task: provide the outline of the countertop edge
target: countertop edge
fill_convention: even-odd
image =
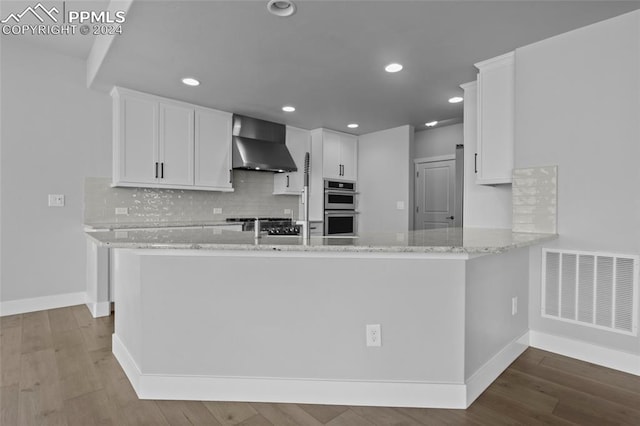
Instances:
[[[504,253],[515,249],[522,248],[558,239],[558,234],[538,234],[539,238],[533,241],[518,242],[502,246],[459,247],[455,246],[417,246],[413,247],[389,246],[378,246],[312,245],[246,244],[228,244],[218,243],[214,244],[198,243],[142,243],[124,241],[121,243],[103,242],[92,236],[93,232],[86,232],[87,236],[93,240],[98,246],[109,248],[132,249],[201,250],[277,252],[325,252],[336,253],[340,252],[347,253],[389,253],[444,254],[448,253],[455,254],[483,255]]]

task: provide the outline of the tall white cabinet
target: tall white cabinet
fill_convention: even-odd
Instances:
[[[310,195],[310,220],[320,222],[324,220],[323,204],[324,200],[324,179],[329,179],[357,181],[357,165],[358,137],[356,136],[331,130],[320,128],[311,131],[311,172]]]
[[[112,90],[113,104],[113,135],[114,139],[113,152],[113,186],[120,186],[233,191],[230,177],[231,165],[231,136],[232,114],[210,109],[117,87]]]
[[[477,149],[474,161],[474,167],[477,184],[507,184],[512,182],[512,173],[514,158],[514,142],[515,132],[514,128],[515,112],[515,62],[514,51],[476,64],[475,65],[479,70],[477,77]]]
[[[308,130],[287,126],[286,129],[286,145],[289,151],[292,156],[297,168],[297,172],[276,173],[274,176],[274,194],[279,195],[300,195],[304,185],[304,164],[305,154],[310,151],[311,136]]]

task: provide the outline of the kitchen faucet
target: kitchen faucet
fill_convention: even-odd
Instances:
[[[302,198],[303,208],[303,219],[296,222],[297,225],[301,225],[302,227],[301,231],[303,239],[303,244],[306,245],[308,244],[310,234],[309,221],[309,177],[310,159],[310,155],[308,151],[305,155],[304,166],[304,186],[301,194]]]

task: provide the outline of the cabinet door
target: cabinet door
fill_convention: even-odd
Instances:
[[[228,190],[232,188],[231,177],[231,148],[232,114],[221,111],[197,108],[195,114],[195,186],[208,187],[223,190]]]
[[[123,183],[144,183],[155,182],[155,164],[158,160],[157,146],[158,134],[158,107],[156,102],[138,97],[123,96],[114,98],[114,117],[116,124],[114,131],[114,153],[113,176],[114,184]]]
[[[323,176],[326,178],[342,179],[341,147],[342,143],[341,136],[336,133],[328,131],[323,131]]]
[[[304,162],[305,154],[310,151],[310,135],[309,131],[287,126],[286,131],[286,145],[292,156],[298,170],[296,172],[282,173],[278,173],[274,175],[274,194],[288,194],[299,195],[303,189],[304,183]]]
[[[341,135],[341,149],[342,179],[357,181],[357,137],[352,135],[345,135]]]
[[[492,184],[511,183],[512,179],[514,136],[514,65],[513,52],[477,65],[480,71],[478,75],[478,131],[476,164],[477,168],[476,183],[483,184]]]
[[[158,183],[172,185],[193,185],[193,169],[194,153],[193,148],[194,134],[193,129],[194,109],[160,102],[159,107],[160,117],[159,146],[160,170]]]

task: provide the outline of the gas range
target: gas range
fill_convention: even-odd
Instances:
[[[260,231],[265,232],[269,235],[300,235],[300,226],[293,223],[292,218],[284,218],[262,217],[257,218],[253,217],[254,218],[227,218],[226,221],[230,223],[242,223],[242,231],[254,231],[255,220],[258,219],[260,223]]]

